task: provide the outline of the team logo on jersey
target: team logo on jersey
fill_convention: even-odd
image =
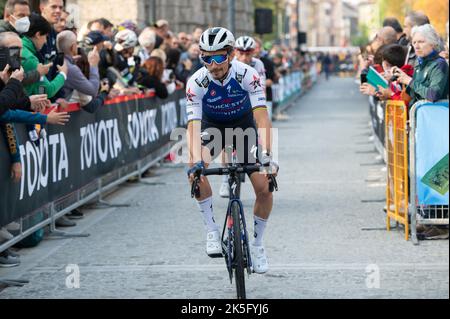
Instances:
[[[212,97],[216,96],[217,92],[214,90],[213,89],[210,93],[210,94]]]
[[[253,81],[249,84],[254,87],[252,88],[256,90],[259,87],[261,87],[260,78],[254,75],[253,76]]]
[[[200,87],[208,88],[207,87],[209,86],[210,82],[209,78],[207,76],[201,81],[198,80],[200,79],[195,79],[196,84]]]
[[[247,70],[246,68],[244,74],[238,74],[237,71],[235,77],[237,81],[241,84],[242,84],[243,79],[245,76],[247,72]]]
[[[195,96],[196,98],[196,95],[192,93],[190,88],[189,88],[186,94],[186,97],[188,101],[193,102],[194,102],[193,99]]]
[[[210,82],[209,78],[207,77],[205,77],[202,82],[201,82],[204,88],[207,88],[209,86]]]

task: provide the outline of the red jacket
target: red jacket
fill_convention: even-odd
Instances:
[[[396,81],[390,83],[390,89],[393,93],[392,97],[391,95],[391,100],[403,100],[402,97],[402,92],[403,88],[401,84]],[[414,69],[412,65],[407,64],[403,66],[402,65],[401,70],[404,72],[409,76],[412,77],[414,73]]]

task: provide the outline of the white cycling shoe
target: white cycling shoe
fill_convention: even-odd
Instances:
[[[228,182],[223,182],[220,189],[219,193],[221,197],[225,198],[229,198],[230,193],[229,192],[229,187]]]
[[[212,231],[207,233],[206,251],[208,256],[212,258],[216,258],[223,257],[222,251],[221,238],[219,231],[218,230],[216,231]]]
[[[258,274],[262,274],[266,273],[269,269],[269,267],[265,250],[263,246],[255,246],[252,244],[250,244],[250,250],[252,262],[253,271]]]

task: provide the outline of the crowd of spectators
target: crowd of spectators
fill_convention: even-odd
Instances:
[[[162,19],[143,27],[128,19],[117,25],[103,17],[80,26],[75,24],[73,16],[66,10],[63,0],[41,0],[38,12],[33,12],[28,0],[8,0],[5,6],[4,18],[0,23],[0,49],[4,54],[0,56],[0,100],[0,128],[5,139],[15,143],[8,143],[11,161],[11,176],[15,182],[21,181],[22,171],[14,123],[25,123],[30,140],[38,145],[46,133],[46,125],[65,125],[69,120],[70,114],[64,111],[71,103],[78,103],[82,111],[94,113],[103,106],[106,100],[121,95],[152,94],[161,99],[167,98],[178,89],[183,89],[190,77],[203,66],[200,56],[199,41],[204,29],[197,27],[191,31],[175,33],[167,20]],[[299,70],[307,73],[317,60],[315,55],[291,49],[286,46],[266,43],[255,37],[257,44],[253,51],[254,56],[260,58],[266,70],[268,101],[272,101],[272,85],[289,72]],[[0,253],[0,266],[10,267],[20,264],[19,256],[9,249]],[[56,220],[56,227],[72,227],[77,224],[74,220],[84,217],[81,211],[75,210],[70,214]],[[0,243],[12,238],[12,234],[20,228],[17,222],[0,228]]]
[[[374,39],[362,49],[359,58],[360,92],[380,102],[391,100],[404,101],[408,111],[417,102],[423,100],[434,102],[441,100],[448,100],[449,88],[449,63],[448,58],[449,42],[447,21],[447,32],[445,39],[438,34],[429,18],[423,12],[408,12],[402,24],[395,18],[388,18],[384,20],[383,27],[377,33]],[[448,226],[441,227],[435,226],[430,227],[421,225],[417,230],[419,237],[431,239],[448,237]],[[376,85],[376,87],[366,79],[369,72],[385,79],[386,85]]]

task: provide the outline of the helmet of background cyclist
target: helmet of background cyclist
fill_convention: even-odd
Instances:
[[[120,31],[116,34],[115,39],[116,44],[114,48],[115,50],[119,52],[125,49],[132,48],[136,47],[138,40],[137,36],[135,32],[128,29],[127,29]]]
[[[239,37],[236,41],[236,46],[235,44],[236,49],[243,51],[249,51],[254,50],[256,46],[256,42],[252,37],[248,36],[241,36],[243,37]]]
[[[199,45],[201,50],[207,52],[213,52],[222,50],[227,49],[234,48],[235,44],[235,38],[233,34],[227,29],[222,27],[214,27],[208,29],[201,35]]]

